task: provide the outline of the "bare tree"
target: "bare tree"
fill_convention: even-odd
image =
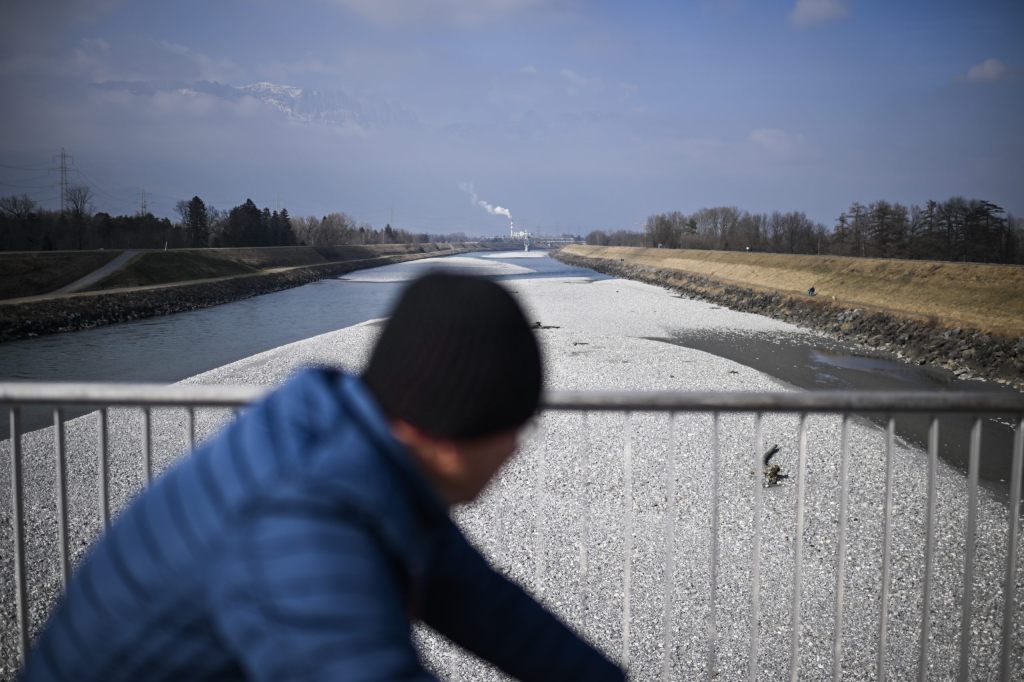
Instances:
[[[75,216],[84,218],[91,215],[92,207],[93,192],[89,186],[85,185],[71,185],[67,187],[65,197],[68,210]]]
[[[189,213],[189,201],[185,200],[178,200],[175,205],[175,211],[179,217],[179,224],[184,226],[188,223]]]
[[[25,219],[38,210],[38,204],[26,194],[18,196],[13,195],[0,198],[0,212],[9,217],[21,220]]]
[[[313,216],[299,216],[290,218],[293,232],[295,233],[297,242],[301,245],[312,245],[312,234],[315,227],[319,225],[319,219]]]

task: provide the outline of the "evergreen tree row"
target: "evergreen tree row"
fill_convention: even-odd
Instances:
[[[386,227],[377,229],[366,223],[358,224],[344,213],[333,213],[321,218],[291,218],[287,210],[273,211],[266,207],[261,209],[250,199],[224,212],[208,205],[198,196],[176,203],[177,222],[150,214],[113,216],[104,212],[92,213],[89,189],[84,187],[81,192],[73,193],[63,212],[43,209],[28,196],[0,197],[0,250],[60,250],[144,248],[150,249],[179,248],[275,246],[304,245],[317,246],[404,243],[424,243],[434,241],[469,241],[464,234],[431,235]]]

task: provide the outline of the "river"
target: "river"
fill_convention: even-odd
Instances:
[[[605,280],[606,275],[564,264],[535,252],[527,255],[511,252],[466,254],[368,270],[210,308],[79,331],[0,344],[0,380],[63,381],[174,382],[289,343],[385,316],[391,303],[410,275],[443,266],[471,273],[482,269],[474,263],[486,262],[488,275],[500,280],[572,277]],[[949,371],[907,364],[812,334],[745,334],[729,330],[673,331],[667,323],[665,336],[655,339],[718,355],[765,373],[788,384],[802,389],[1012,391],[990,382],[957,380]],[[1009,471],[1012,430],[1009,416],[984,420],[981,479],[995,491],[1004,494]],[[939,447],[942,458],[966,471],[970,418],[943,418]],[[927,418],[907,417],[897,421],[899,436],[918,445],[926,443]],[[26,410],[23,417],[27,431],[49,425],[51,417],[45,410]],[[8,437],[7,423],[0,426],[0,438]]]
[[[804,486],[793,478],[763,490],[753,468],[759,438],[782,447],[776,460],[788,474],[797,473],[800,445],[795,415],[723,414],[716,427],[710,416],[552,412],[543,414],[536,432],[478,503],[455,512],[461,528],[498,569],[525,587],[612,657],[626,652],[635,679],[659,679],[663,658],[673,679],[704,678],[709,645],[705,628],[715,595],[718,673],[722,679],[746,678],[751,604],[759,598],[759,664],[766,679],[783,678],[789,656],[779,656],[779,643],[789,641],[798,495],[802,492],[801,667],[809,678],[832,665],[839,507],[846,498],[843,667],[870,671],[876,662],[883,524],[891,523],[887,666],[898,680],[917,674],[927,517],[933,521],[935,548],[931,585],[931,675],[954,679],[965,552],[963,534],[968,498],[963,472],[941,462],[934,472],[936,507],[929,516],[927,456],[906,437],[897,439],[891,460],[893,503],[885,517],[886,445],[885,432],[860,417],[849,423],[848,495],[840,494],[840,425],[835,415],[811,415],[807,420]],[[243,356],[192,379],[205,384],[277,383],[308,362],[336,363],[358,372],[376,331],[357,323],[382,316],[405,280],[439,263],[504,279],[523,303],[543,345],[549,385],[564,390],[782,391],[794,389],[995,389],[991,383],[956,381],[943,371],[905,365],[828,339],[778,320],[725,309],[636,282],[607,278],[541,258],[483,256],[399,264],[204,311],[20,343],[36,371],[62,363],[73,373],[39,378],[111,378],[92,366],[96,345],[104,345],[107,368],[123,368],[121,379],[171,380]],[[28,589],[32,623],[40,624],[60,588],[52,431],[40,430],[22,439],[29,556]],[[1006,499],[982,490],[977,499],[977,538],[973,577],[972,674],[979,679],[995,678],[999,657],[1007,519]],[[67,422],[70,539],[78,557],[101,529],[97,420],[89,418]],[[107,433],[112,510],[128,502],[143,484],[138,410],[113,410]],[[174,409],[153,411],[153,470],[160,472],[180,455],[186,443],[184,414]],[[424,657],[443,678],[483,679],[489,676],[472,658],[427,635],[417,640]],[[0,562],[0,613],[14,613],[13,564]],[[14,618],[0,621],[0,671],[14,654]],[[199,410],[197,435],[202,440],[218,429],[224,412]],[[10,446],[0,441],[0,480],[10,480]],[[11,525],[0,523],[0,556],[10,557]],[[984,460],[998,464],[1002,455],[986,433]],[[53,347],[67,341],[62,353],[34,356],[33,345]],[[173,355],[178,368],[138,366],[162,361],[163,354]],[[751,556],[757,557],[760,581],[751,580]],[[708,574],[710,556],[718,557],[716,577]],[[956,464],[956,453],[942,448],[943,459]],[[957,430],[943,419],[942,437]],[[1016,623],[1024,617],[1017,599]],[[75,343],[90,336],[103,342]]]
[[[403,284],[390,278],[362,275],[357,273],[208,308],[83,330],[9,342],[0,344],[0,381],[97,381],[170,383],[285,344],[384,316]],[[497,277],[558,277],[583,275],[602,280],[606,275],[565,265],[551,258],[519,257],[488,258],[493,254],[481,253],[422,261],[412,268],[422,272],[442,262],[456,263],[462,271],[472,271],[471,257],[482,257],[530,270]],[[388,272],[386,267],[372,270]]]

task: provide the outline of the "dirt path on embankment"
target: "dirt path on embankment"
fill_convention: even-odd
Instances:
[[[475,244],[470,246],[453,245],[447,249],[422,252],[409,249],[409,253],[398,253],[327,263],[289,267],[269,268],[261,272],[145,286],[129,287],[59,295],[38,296],[27,299],[0,301],[0,342],[66,331],[71,331],[208,307],[298,286],[361,269],[425,258],[464,253],[481,247]]]
[[[736,310],[764,315],[823,332],[830,336],[889,352],[911,363],[943,366],[963,378],[982,377],[1024,389],[1024,271],[1024,267],[866,259],[826,257],[587,246],[574,245],[551,254],[563,262],[613,275],[668,287],[688,297],[702,298]],[[805,294],[810,285],[816,288],[815,296]]]
[[[120,254],[112,261],[83,277],[53,292],[55,294],[61,294],[77,292],[89,288],[94,284],[118,271],[139,254],[139,250],[126,250]]]

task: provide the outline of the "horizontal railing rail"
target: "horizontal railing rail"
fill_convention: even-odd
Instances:
[[[49,383],[0,382],[0,405],[85,406],[216,407],[239,407],[257,400],[269,391],[269,387],[253,386],[185,384],[164,385],[158,384],[86,383],[55,382]]]
[[[808,415],[821,413],[841,415],[841,439],[836,487],[838,501],[834,648],[832,678],[842,678],[842,635],[850,498],[850,416],[878,416],[885,433],[885,480],[881,503],[884,511],[880,563],[880,607],[876,674],[880,680],[888,677],[886,651],[889,623],[890,567],[893,538],[895,415],[928,415],[926,503],[923,520],[924,532],[922,599],[925,611],[920,624],[918,674],[922,681],[928,677],[933,617],[930,612],[936,561],[939,428],[939,415],[967,414],[972,416],[964,531],[965,543],[960,606],[959,679],[969,678],[979,494],[982,417],[1006,416],[1015,433],[1010,458],[1008,516],[1005,539],[1006,554],[1001,575],[1002,595],[999,678],[1008,681],[1022,666],[1012,658],[1017,602],[1017,564],[1020,548],[1021,477],[1024,466],[1024,395],[1007,392],[681,392],[594,392],[552,391],[543,397],[542,410],[555,412],[608,413],[670,413],[674,440],[676,413],[711,413],[710,516],[708,651],[704,669],[709,680],[716,677],[716,605],[720,567],[720,414],[753,413],[755,422],[749,465],[758,472],[764,447],[762,416],[775,413],[798,415],[799,464],[794,473],[796,486],[790,674],[796,680],[800,664],[801,603],[808,455]],[[56,490],[61,576],[65,586],[71,572],[65,409],[84,408],[97,410],[96,444],[100,516],[105,527],[117,509],[111,504],[108,453],[111,437],[108,429],[111,409],[141,408],[142,466],[147,484],[154,476],[152,417],[154,408],[185,408],[184,448],[192,448],[197,441],[197,410],[210,407],[237,411],[267,394],[272,387],[187,384],[59,383],[0,382],[0,407],[8,409],[15,601],[18,642],[10,645],[23,663],[30,643],[26,562],[26,534],[22,408],[51,408],[56,470]],[[638,455],[631,428],[622,434],[622,523],[626,557],[623,569],[621,633],[621,663],[629,667],[634,516],[634,461]],[[750,570],[750,615],[747,674],[752,681],[759,677],[762,540],[762,487],[756,475],[751,480],[753,495]],[[669,662],[674,533],[671,515],[666,515],[663,539],[666,547],[663,680],[671,677]],[[673,502],[677,475],[673,456],[666,459],[667,497]],[[544,486],[542,472],[537,483],[539,493]]]
[[[595,391],[551,391],[544,396],[541,409],[579,411],[629,411],[660,412],[687,411],[721,412],[742,411],[809,412],[826,413],[857,412],[1007,414],[1024,413],[1024,394],[993,392],[956,393],[950,392],[832,391],[780,392]],[[0,405],[122,406],[237,407],[256,401],[269,391],[271,387],[228,385],[179,384],[64,383],[0,382]]]

